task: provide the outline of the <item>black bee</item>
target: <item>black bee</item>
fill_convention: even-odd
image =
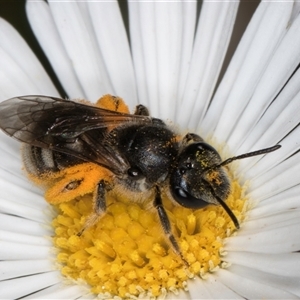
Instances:
[[[227,205],[225,201],[230,192],[230,181],[225,166],[235,160],[271,152],[279,149],[280,145],[230,158],[223,162],[217,151],[196,134],[188,133],[182,139],[169,127],[162,120],[150,117],[147,108],[141,105],[137,106],[135,114],[129,114],[126,109],[116,111],[122,99],[108,95],[108,99],[116,105],[113,110],[103,108],[94,105],[44,96],[23,96],[10,99],[0,104],[0,128],[8,135],[24,143],[23,154],[25,168],[31,177],[49,179],[45,174],[54,174],[75,166],[79,166],[91,163],[108,171],[103,175],[99,175],[95,183],[93,211],[79,235],[96,222],[106,211],[106,194],[112,190],[126,192],[133,201],[143,202],[152,199],[164,232],[169,240],[174,251],[184,260],[178,244],[173,234],[168,216],[162,202],[161,196],[164,192],[172,201],[184,207],[194,209],[202,208],[210,204],[223,206],[237,228],[239,228],[239,222]],[[78,189],[85,178],[69,178],[58,196],[66,192]],[[54,203],[57,201],[49,197],[47,201]],[[88,177],[90,173],[86,172],[84,176]]]

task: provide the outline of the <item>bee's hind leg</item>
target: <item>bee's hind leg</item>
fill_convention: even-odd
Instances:
[[[83,234],[85,230],[93,226],[106,212],[106,207],[107,209],[106,202],[106,193],[110,188],[109,183],[106,181],[102,179],[98,184],[95,193],[94,200],[93,211],[88,217],[82,229],[77,235],[80,236]]]

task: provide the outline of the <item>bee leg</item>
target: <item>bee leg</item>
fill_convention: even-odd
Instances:
[[[198,135],[193,133],[187,133],[183,138],[181,143],[181,147],[185,147],[186,146],[190,143],[195,142],[201,142],[205,141]]]
[[[148,108],[146,106],[142,105],[137,105],[135,110],[134,115],[148,116],[150,115],[149,112]]]
[[[134,115],[146,116],[150,116],[150,115],[149,111],[147,107],[143,105],[137,105],[135,110]],[[162,120],[155,118],[150,118],[152,119],[152,123],[158,125],[165,125],[165,124]]]
[[[82,230],[76,235],[80,236],[82,235],[84,231],[94,225],[98,220],[100,218],[105,214],[106,210],[106,191],[110,189],[109,186],[108,182],[102,179],[98,184],[95,193],[94,205],[93,209],[93,213],[90,214],[87,219]]]
[[[157,211],[163,230],[165,234],[169,240],[172,246],[174,252],[181,257],[182,260],[188,268],[189,265],[185,258],[184,258],[179,246],[172,232],[172,230],[170,222],[166,212],[163,206],[161,197],[159,189],[156,186],[156,194],[155,199],[153,204]]]

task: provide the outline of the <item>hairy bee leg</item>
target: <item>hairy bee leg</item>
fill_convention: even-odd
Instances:
[[[142,105],[137,105],[135,110],[134,115],[148,116],[150,115],[149,112],[148,108],[146,106]]]
[[[170,222],[166,212],[163,206],[159,189],[157,187],[156,192],[156,194],[155,199],[153,204],[157,211],[163,230],[165,234],[169,240],[172,246],[174,252],[181,257],[182,261],[184,262],[186,266],[189,266],[188,262],[184,258],[179,246],[172,232],[172,230]]]
[[[106,205],[106,192],[108,189],[108,184],[105,180],[101,180],[98,184],[95,193],[95,198],[94,202],[93,213],[89,215],[82,229],[78,234],[78,236],[81,236],[85,230],[89,228],[95,224],[98,220],[100,218],[105,214],[107,206]]]
[[[182,147],[183,147],[187,145],[191,142],[201,142],[205,141],[198,135],[193,133],[188,133],[183,137],[182,142]]]
[[[149,111],[147,107],[143,105],[137,105],[135,110],[134,115],[146,116],[150,116],[150,115]],[[158,125],[165,125],[165,124],[162,120],[155,118],[150,118],[152,119],[152,123]]]

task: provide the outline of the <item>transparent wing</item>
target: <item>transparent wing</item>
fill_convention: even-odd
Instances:
[[[117,173],[122,173],[128,168],[127,163],[123,160],[121,155],[104,142],[108,126],[116,126],[129,122],[152,123],[151,117],[120,113],[73,101],[66,100],[58,98],[43,96],[23,96],[10,99],[0,103],[0,128],[10,136],[20,141],[37,147],[46,148],[65,153],[75,156],[83,160],[97,163],[106,167]]]

